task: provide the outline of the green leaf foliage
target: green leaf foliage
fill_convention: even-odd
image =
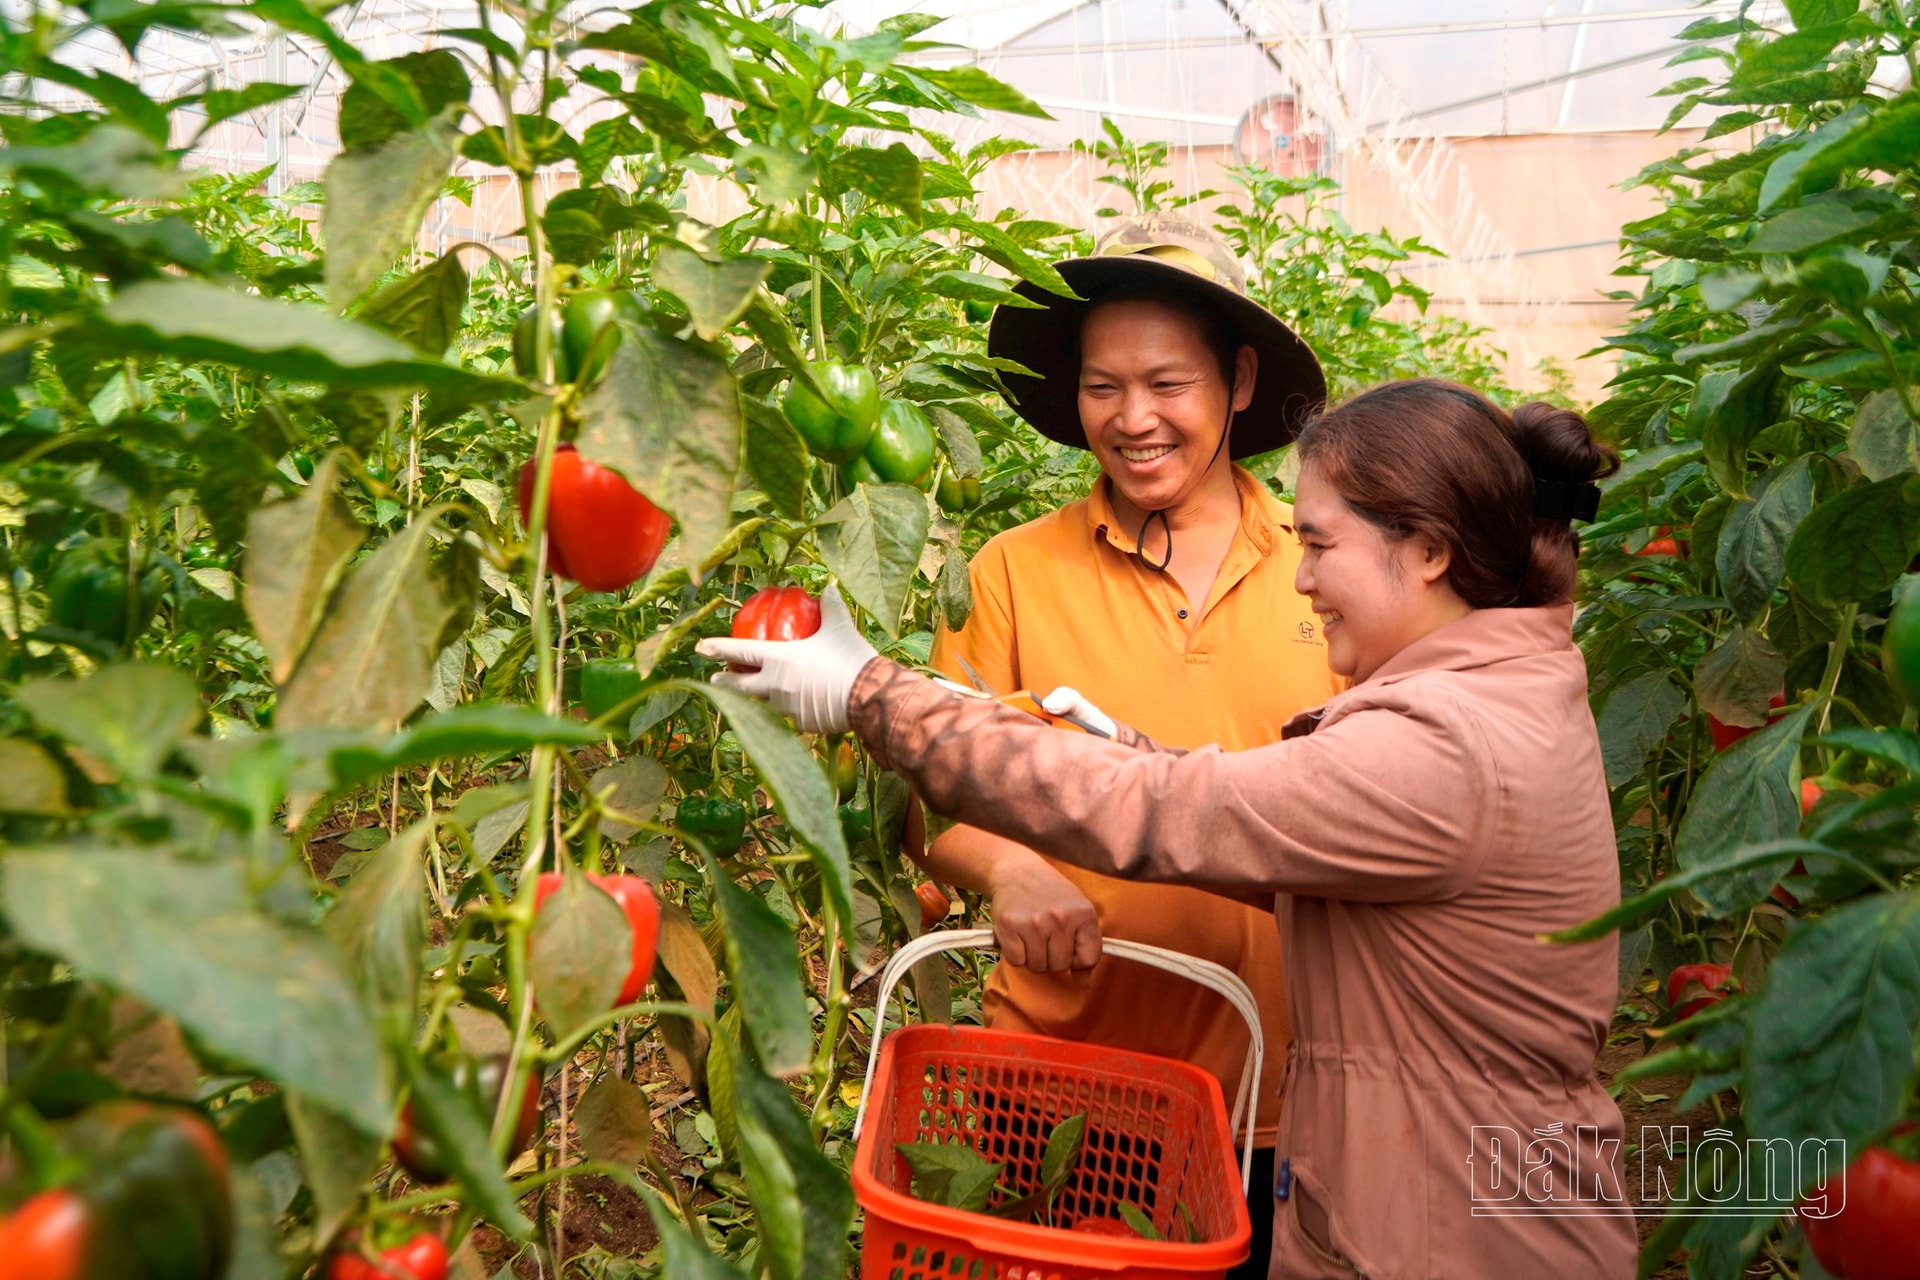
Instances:
[[[243,866],[234,862],[189,862],[142,851],[73,848],[9,854],[6,860],[6,915],[15,934],[28,946],[62,957],[80,973],[129,991],[225,1054],[268,1071],[371,1134],[383,1134],[391,1123],[390,1088],[377,1048],[379,1042],[332,945],[315,932],[274,921],[256,912],[247,895]]]
[[[440,193],[460,138],[451,110],[421,128],[394,135],[372,149],[344,151],[329,164],[325,180],[326,198],[322,228],[327,245],[326,278],[327,293],[335,309],[344,312],[383,273],[413,240],[428,206]]]
[[[798,1280],[844,1273],[847,1238],[855,1202],[845,1177],[814,1144],[805,1119],[786,1089],[749,1061],[737,1060],[732,1065],[740,1160],[758,1218],[762,1259],[777,1280]]]
[[[415,1055],[408,1054],[408,1080],[412,1109],[422,1128],[434,1138],[452,1173],[477,1208],[510,1237],[525,1237],[532,1234],[532,1224],[519,1212],[514,1196],[491,1151],[486,1119],[476,1113],[466,1095],[453,1082],[430,1068]]]
[[[748,474],[781,514],[796,518],[803,512],[809,459],[804,442],[782,413],[756,399],[746,399],[745,404],[745,465]]]
[[[316,467],[310,484],[295,499],[258,508],[249,521],[245,598],[251,621],[272,662],[272,676],[281,683],[289,678],[311,639],[346,567],[367,534],[338,492],[338,459],[331,454]]]
[[[315,1205],[314,1233],[318,1239],[331,1239],[353,1211],[366,1181],[373,1175],[380,1161],[383,1142],[298,1090],[287,1090],[286,1119],[299,1147],[301,1165]]]
[[[1848,433],[1848,451],[1869,479],[1877,481],[1920,470],[1920,425],[1909,418],[1897,391],[1885,387],[1866,396],[1855,413]]]
[[[1788,546],[1785,560],[1788,577],[1808,599],[1830,607],[1860,600],[1889,589],[1904,570],[1920,541],[1920,508],[1907,498],[1908,478],[1897,475],[1881,481],[1852,487],[1816,507],[1800,524]]]
[[[725,926],[727,966],[752,1042],[765,1069],[777,1075],[789,1075],[804,1069],[812,1054],[812,1029],[804,990],[799,981],[791,930],[758,895],[737,886],[710,862],[709,873],[716,908]]]
[[[1597,719],[1607,779],[1611,786],[1620,786],[1640,772],[1650,751],[1665,739],[1687,704],[1686,696],[1664,671],[1642,673],[1611,691]]]
[[[434,664],[451,607],[428,562],[436,520],[422,518],[353,568],[341,583],[281,693],[276,721],[280,728],[383,729],[397,724],[421,704],[430,686]]]
[[[421,872],[426,847],[433,834],[432,821],[421,821],[385,844],[353,874],[323,926],[339,947],[361,991],[376,1009],[396,1015],[396,1029],[404,1036],[412,1027],[418,995],[421,950],[426,937]]]
[[[984,1212],[1005,1166],[985,1159],[971,1147],[959,1141],[942,1142],[895,1143],[895,1148],[906,1161],[911,1172],[911,1193],[917,1199],[969,1212]]]
[[[676,683],[667,687],[703,697],[718,709],[738,739],[784,819],[808,847],[832,902],[843,920],[851,920],[853,911],[850,861],[831,786],[809,752],[765,706],[744,695],[706,683]]]
[[[1780,693],[1787,663],[1766,637],[1745,627],[1736,627],[1722,642],[1700,660],[1695,669],[1695,694],[1703,709],[1728,725],[1752,728],[1767,724],[1769,700]]]
[[[203,718],[197,689],[183,671],[147,663],[122,663],[108,666],[79,682],[35,681],[20,688],[15,696],[41,726],[93,752],[122,775],[135,780],[152,779],[171,753]]]
[[[909,586],[924,547],[930,522],[925,496],[910,486],[895,484],[862,484],[820,519],[820,548],[823,559],[854,603],[870,611],[889,634],[896,634]]]
[[[184,360],[204,360],[300,380],[337,383],[364,388],[422,388],[474,394],[506,391],[503,381],[421,358],[402,341],[369,327],[329,315],[317,307],[233,292],[203,281],[170,279],[141,282],[124,289],[100,310],[96,323],[101,339]]]
[[[1913,1027],[1920,1022],[1920,894],[1876,895],[1840,908],[1791,935],[1781,950],[1765,989],[1751,1006],[1744,1092],[1748,1122],[1756,1132],[1785,1137],[1792,1141],[1842,1139],[1852,1148],[1882,1133],[1900,1112],[1916,1076]]]
[[[1812,717],[1813,707],[1805,706],[1731,746],[1704,774],[1678,831],[1677,846],[1681,867],[1691,868],[1708,864],[1741,847],[1777,840],[1798,830],[1799,801],[1794,788],[1799,743]],[[1694,886],[1694,893],[1716,913],[1730,912],[1759,900],[1784,872],[1792,857],[1786,855],[1769,864],[1722,877],[1713,883]]]
[[[378,289],[360,309],[356,318],[400,337],[426,356],[436,358],[443,356],[457,334],[468,297],[469,278],[456,253],[450,251],[420,270],[401,277]]]
[[[475,704],[428,716],[378,746],[351,744],[333,749],[328,760],[335,788],[352,787],[388,773],[437,760],[463,756],[517,752],[541,743],[585,745],[601,741],[603,736],[580,722],[547,716],[529,707],[498,704]]]
[[[654,278],[658,285],[677,296],[688,310],[695,332],[703,339],[711,340],[719,336],[746,312],[771,266],[766,262],[745,258],[730,258],[713,262],[682,246],[669,244],[662,247],[655,263]]]
[[[1735,501],[1726,516],[1717,545],[1716,568],[1727,601],[1742,618],[1754,620],[1769,607],[1786,571],[1786,550],[1796,529],[1812,508],[1813,496],[1811,469],[1803,457],[1766,474],[1753,488],[1753,497]]]
[[[583,877],[569,874],[555,891],[539,905],[529,943],[528,968],[538,1006],[558,1036],[567,1036],[613,1005],[624,977],[623,969],[607,960],[630,952],[630,928],[620,908],[606,892]]]
[[[927,69],[919,71],[919,75],[961,101],[981,108],[1048,119],[1053,117],[1024,94],[978,67],[963,66],[947,69]]]
[[[727,534],[733,482],[741,464],[744,429],[739,389],[724,361],[703,347],[621,322],[625,336],[610,356],[604,378],[581,403],[582,425],[578,443],[582,453],[621,472],[628,482],[673,515],[688,546],[688,558],[696,564]]]

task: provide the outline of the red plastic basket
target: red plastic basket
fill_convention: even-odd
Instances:
[[[1250,1234],[1242,1169],[1235,1166],[1232,1133],[1219,1085],[1210,1073],[1173,1059],[1035,1035],[921,1024],[887,1034],[870,1069],[852,1174],[856,1200],[865,1212],[861,1280],[1195,1280],[1220,1276],[1247,1256]],[[912,1198],[910,1170],[895,1143],[966,1141],[987,1159],[1006,1164],[1009,1185],[1035,1186],[1047,1137],[1058,1122],[1083,1111],[1089,1118],[1077,1171],[1054,1202],[1054,1227],[1007,1221]],[[1190,1215],[1199,1241],[1148,1240],[1073,1232],[1072,1225],[1089,1218],[1119,1219],[1122,1202],[1143,1210],[1162,1236],[1183,1236]],[[894,959],[910,962],[934,951],[991,940],[985,931],[923,937]],[[1215,985],[1219,975],[1239,986],[1226,970],[1181,956],[1174,970],[1192,975],[1197,964],[1218,972],[1200,977],[1253,1017],[1252,1004]],[[1249,1103],[1259,1055],[1256,1047],[1241,1102]],[[880,1009],[893,985],[883,976]]]

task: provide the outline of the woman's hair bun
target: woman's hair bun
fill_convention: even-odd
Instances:
[[[1568,515],[1538,516],[1540,483],[1582,486],[1619,469],[1618,454],[1595,439],[1579,413],[1542,402],[1528,403],[1510,414],[1476,391],[1444,380],[1428,378],[1389,383],[1357,395],[1306,425],[1296,447],[1303,468],[1313,467],[1356,512],[1395,538],[1421,534],[1450,549],[1449,583],[1471,608],[1536,607],[1570,601],[1576,581],[1578,542]]]
[[[1610,447],[1595,440],[1582,415],[1570,409],[1539,401],[1522,404],[1512,411],[1515,446],[1537,479],[1573,483],[1592,481],[1613,474],[1620,466],[1619,455]]]

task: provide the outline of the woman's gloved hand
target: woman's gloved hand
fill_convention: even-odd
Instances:
[[[1041,699],[1041,707],[1049,713],[1058,716],[1068,716],[1103,732],[1109,739],[1116,738],[1118,730],[1116,722],[1072,687],[1058,687]]]
[[[739,672],[727,671],[713,675],[711,683],[759,698],[790,717],[803,732],[838,733],[849,729],[848,709],[852,686],[863,668],[879,653],[861,636],[836,586],[828,588],[821,598],[822,624],[816,633],[797,641],[768,641],[715,637],[701,640],[695,649],[701,656],[759,669]]]

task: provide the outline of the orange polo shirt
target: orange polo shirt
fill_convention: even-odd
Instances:
[[[932,664],[965,682],[961,656],[996,693],[1072,685],[1109,714],[1169,746],[1247,749],[1276,741],[1290,717],[1323,704],[1337,690],[1316,616],[1292,585],[1300,554],[1288,507],[1236,466],[1242,519],[1204,607],[1195,615],[1179,582],[1140,563],[1133,536],[1115,517],[1103,479],[1091,497],[992,538],[970,564],[974,609],[963,631],[937,635]],[[1230,1110],[1247,1051],[1244,1023],[1223,1000],[1180,978],[1127,961],[1104,959],[1083,989],[1064,975],[1040,975],[1003,963],[990,978],[982,1004],[988,1025],[1163,1054],[1201,1065],[1220,1079]],[[1247,981],[1260,1007],[1268,1050],[1260,1090],[1259,1145],[1272,1145],[1286,1047],[1291,1037],[1274,916],[1193,888],[1118,880],[1054,862],[1096,907],[1103,935],[1159,945],[1219,963]]]

